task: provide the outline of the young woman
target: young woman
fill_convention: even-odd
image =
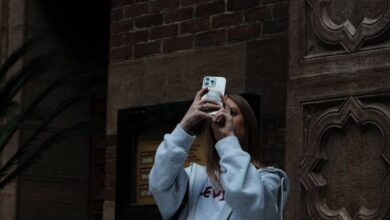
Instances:
[[[160,211],[164,219],[170,219],[174,216],[179,215],[179,219],[204,220],[221,220],[225,219],[238,220],[278,220],[282,218],[282,213],[289,189],[288,177],[282,170],[270,167],[263,167],[259,157],[258,134],[255,117],[248,103],[241,97],[237,95],[227,95],[224,99],[224,107],[220,107],[217,103],[202,101],[201,98],[208,90],[203,88],[197,94],[192,104],[183,118],[171,134],[166,134],[156,153],[155,163],[151,171],[149,185]],[[195,138],[191,133],[191,129],[202,121],[208,122],[211,133],[210,150],[206,167],[193,163],[188,167],[184,169],[183,164],[187,157],[189,149]],[[214,116],[206,112],[211,110],[219,110]],[[179,208],[183,203],[187,204],[183,209]]]

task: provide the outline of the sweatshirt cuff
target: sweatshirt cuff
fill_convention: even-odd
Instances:
[[[191,135],[186,132],[183,128],[181,128],[179,124],[178,124],[175,129],[171,132],[170,137],[171,137],[173,142],[178,146],[180,146],[187,150],[188,151],[189,149],[196,137],[195,135]]]
[[[215,147],[218,153],[221,158],[225,156],[226,155],[231,154],[238,150],[241,151],[242,149],[239,142],[237,137],[235,136],[228,136],[226,137],[221,139],[216,143]]]

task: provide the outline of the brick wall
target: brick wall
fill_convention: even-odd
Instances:
[[[190,49],[199,48],[269,37],[275,34],[287,32],[287,22],[288,6],[287,1],[273,0],[162,0],[147,1],[138,0],[112,0],[110,50],[110,63],[126,60]]]

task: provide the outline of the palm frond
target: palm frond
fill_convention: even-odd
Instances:
[[[25,84],[31,80],[34,77],[47,71],[47,66],[46,62],[49,57],[45,55],[41,55],[32,59],[32,60],[22,67],[18,72],[8,79],[4,85],[0,89],[0,116],[6,116],[10,106],[10,103],[12,103],[15,96]]]
[[[8,113],[19,104],[14,101],[17,94],[30,81],[40,74],[47,72],[53,63],[50,55],[44,55],[36,56],[26,62],[23,58],[26,54],[37,46],[37,40],[31,40],[13,53],[0,67],[0,119],[6,116],[5,125],[0,128],[0,153],[2,152],[13,135],[27,118],[50,93],[63,84],[89,78],[99,73],[95,70],[91,70],[90,66],[84,66],[84,69],[78,68],[71,71],[67,66],[59,70],[56,62],[56,72],[61,71],[60,77],[57,77],[36,96],[33,97],[33,100],[17,113],[12,115]],[[10,158],[6,160],[4,166],[0,167],[0,190],[42,154],[48,148],[64,138],[76,135],[81,135],[87,132],[90,132],[93,127],[87,126],[83,123],[63,129],[46,139],[42,143],[38,143],[47,131],[48,126],[66,110],[81,101],[95,97],[100,94],[104,95],[104,86],[94,86],[96,87],[86,89],[64,100],[50,112],[46,116],[25,142],[18,146],[17,150]],[[14,68],[17,63],[22,61],[22,68]]]
[[[8,142],[15,132],[20,125],[21,120],[20,119],[20,114],[16,116],[8,119],[6,125],[2,129],[0,133],[0,152],[2,151],[7,144]]]
[[[4,80],[9,70],[25,55],[30,51],[35,48],[38,44],[38,40],[36,39],[32,39],[28,41],[16,50],[10,55],[2,65],[0,68],[0,83]]]
[[[96,71],[90,72],[88,67],[87,69],[83,68],[84,69],[80,69],[73,71],[68,71],[49,84],[42,92],[38,94],[18,116],[12,118],[6,125],[0,135],[0,152],[6,145],[6,144],[18,128],[22,121],[36,108],[38,104],[54,90],[60,86],[70,81],[79,80],[93,76],[100,73]],[[94,89],[95,91],[89,90],[91,91],[84,93],[87,95],[83,99],[95,96],[102,91],[102,87],[95,87]]]
[[[0,169],[0,177],[6,174],[10,169],[15,164],[17,160],[23,156],[27,150],[26,148],[32,144],[36,139],[37,141],[38,136],[44,132],[49,124],[63,112],[70,107],[79,102],[84,100],[95,96],[103,91],[103,87],[94,87],[87,90],[81,92],[67,99],[56,107],[48,116],[38,127],[32,135],[28,139],[25,143],[21,145],[17,151],[8,160]],[[5,148],[5,145],[1,147]],[[0,147],[0,153],[2,149]]]
[[[82,135],[97,131],[97,126],[90,123],[83,122],[73,126],[69,127],[62,130],[54,134],[48,138],[35,149],[31,154],[26,156],[23,160],[19,161],[19,164],[13,164],[14,169],[11,169],[1,175],[0,176],[0,190],[6,185],[12,181],[19,174],[24,170],[30,166],[36,159],[38,159],[41,154],[55,144],[64,139],[78,135]]]

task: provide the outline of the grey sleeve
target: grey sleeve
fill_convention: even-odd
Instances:
[[[188,134],[178,125],[172,133],[164,136],[164,140],[159,146],[156,153],[155,162],[149,177],[149,188],[153,195],[159,209],[164,219],[170,219],[178,209],[181,203],[185,193],[188,181],[188,176],[183,168],[183,164],[188,155],[188,151],[193,142],[195,137]]]
[[[217,142],[216,147],[217,151],[220,156],[221,175],[221,179],[225,192],[225,197],[226,201],[230,206],[235,214],[240,219],[267,219],[272,220],[280,218],[280,209],[283,207],[279,207],[279,192],[281,188],[282,177],[276,169],[269,169],[267,168],[259,172],[251,162],[251,158],[249,154],[242,150],[237,138],[234,136],[229,136]]]

